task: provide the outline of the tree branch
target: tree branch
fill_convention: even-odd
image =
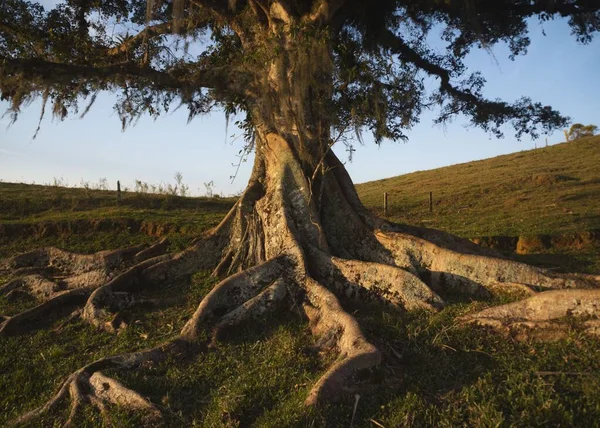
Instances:
[[[450,71],[429,60],[410,47],[399,37],[386,28],[380,35],[380,42],[394,54],[398,55],[404,61],[412,64],[431,75],[440,78],[440,93],[448,95],[459,103],[448,107],[446,112],[440,116],[440,122],[449,116],[459,113],[464,113],[470,115],[474,123],[489,129],[487,124],[492,123],[492,130],[501,136],[498,126],[508,121],[512,121],[517,131],[517,138],[524,133],[529,133],[533,136],[537,135],[535,129],[536,125],[543,125],[547,130],[552,128],[561,127],[568,123],[569,118],[562,116],[556,111],[539,103],[533,103],[527,98],[523,98],[513,105],[503,101],[494,101],[486,99],[467,89],[458,88],[450,82]]]
[[[400,56],[404,60],[415,65],[429,74],[440,78],[440,89],[445,92],[462,101],[475,104],[480,103],[482,100],[471,93],[463,91],[453,86],[450,82],[450,72],[442,67],[426,59],[408,45],[399,37],[389,30],[383,30],[381,43],[388,48],[393,53]]]
[[[227,1],[219,0],[191,0],[191,3],[201,6],[209,10],[215,14],[219,18],[226,22],[228,22],[232,19],[234,15],[229,8]]]
[[[145,79],[158,89],[165,90],[177,90],[191,86],[195,88],[203,87],[208,88],[218,87],[223,80],[221,69],[209,70],[200,70],[193,73],[185,73],[175,70],[171,72],[158,71],[149,67],[141,67],[131,64],[124,64],[99,66],[64,64],[37,59],[17,59],[0,57],[0,76],[13,75],[18,74],[28,79],[40,79],[49,84],[66,84],[76,80],[87,80],[108,83],[130,78]]]
[[[9,34],[11,35],[21,42],[29,44],[30,48],[34,51],[36,55],[42,55],[43,49],[40,45],[39,41],[35,41],[31,37],[31,31],[24,31],[8,24],[4,22],[0,22],[0,34]],[[45,34],[40,37],[45,37]]]
[[[157,35],[167,34],[172,32],[173,24],[172,22],[167,22],[159,24],[153,26],[149,26],[135,35],[128,38],[122,43],[115,47],[108,50],[107,53],[108,55],[112,56],[120,54],[125,53],[133,47],[138,45],[142,43],[146,37],[151,37]]]

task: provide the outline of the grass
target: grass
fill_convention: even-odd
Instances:
[[[188,198],[177,196],[123,192],[121,203],[117,204],[117,191],[107,191],[9,183],[0,183],[0,258],[28,248],[51,245],[77,252],[85,253],[155,241],[155,234],[169,237],[174,250],[183,248],[203,231],[217,225],[236,200],[229,198]],[[21,231],[16,238],[7,231]],[[149,233],[138,233],[141,228]]]
[[[480,330],[456,325],[455,317],[512,299],[508,295],[491,302],[469,301],[460,298],[439,313],[404,313],[370,304],[345,306],[356,316],[369,340],[385,353],[381,367],[363,375],[366,387],[360,395],[353,427],[450,426],[596,426],[600,417],[600,343],[580,334],[576,323],[568,338],[552,344],[518,343]],[[301,405],[309,390],[331,362],[331,356],[318,354],[307,326],[295,312],[280,314],[239,330],[222,346],[184,361],[167,362],[128,373],[109,373],[157,403],[169,407],[168,425],[208,427],[228,426],[293,427],[350,426],[354,399],[314,410]],[[392,218],[458,232],[464,236],[551,233],[598,228],[599,183],[592,177],[600,149],[600,139],[596,138],[509,156],[390,179],[381,184],[367,183],[357,187],[367,206],[376,207],[383,187],[401,189],[406,198],[392,197]],[[35,233],[9,237],[0,234],[0,257],[44,245],[54,245],[83,253],[156,240],[136,229],[128,229],[128,218],[158,226],[170,223],[171,250],[182,248],[197,234],[216,224],[233,204],[233,200],[124,194],[122,204],[116,207],[116,193],[0,183],[0,225],[27,225]],[[51,397],[68,374],[93,360],[109,355],[147,348],[174,337],[215,282],[207,272],[199,272],[191,281],[148,292],[149,296],[166,301],[163,307],[138,308],[128,313],[129,327],[118,336],[98,331],[78,320],[59,329],[64,318],[49,318],[50,327],[17,337],[0,337],[0,426]],[[530,263],[559,266],[563,269],[600,272],[600,249],[593,247],[519,256]],[[140,426],[140,416],[115,407],[110,410],[112,426]],[[67,419],[68,408],[64,405],[49,416],[33,422],[31,426],[58,426]],[[36,304],[32,301],[9,302],[0,297],[0,313],[9,315]],[[76,426],[101,426],[100,414],[90,409],[76,421]],[[427,210],[427,188],[443,196],[430,217]],[[574,177],[578,180],[555,179],[550,185],[544,179],[525,179],[543,174]],[[502,202],[528,191],[531,199],[515,203]],[[85,230],[99,220],[106,221],[105,228]],[[556,207],[539,207],[544,199],[555,201]],[[472,205],[458,214],[452,206]],[[496,178],[486,178],[485,171],[497,171]],[[553,216],[543,217],[546,208]],[[580,215],[568,214],[563,207]]]
[[[382,213],[383,193],[388,192],[389,216],[392,221],[416,224],[448,231],[466,237],[505,235],[512,236],[539,234],[555,234],[573,231],[600,229],[600,141],[600,135],[553,146],[427,171],[423,171],[357,185],[358,192],[365,205]],[[433,193],[433,212],[429,213],[429,192]]]

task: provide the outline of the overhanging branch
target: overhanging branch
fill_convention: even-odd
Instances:
[[[444,68],[430,61],[422,56],[408,45],[399,37],[389,30],[384,30],[381,42],[393,53],[400,56],[405,61],[411,63],[431,75],[440,78],[440,89],[449,94],[455,98],[468,103],[476,104],[483,101],[471,93],[458,89],[450,83],[450,72]]]
[[[39,59],[24,59],[0,58],[0,75],[20,75],[26,78],[33,79],[38,78],[49,84],[65,84],[75,80],[89,80],[103,82],[115,81],[121,78],[142,78],[151,82],[160,89],[179,89],[183,86],[181,80],[165,72],[158,71],[148,67],[139,67],[129,64],[125,64],[102,66],[94,66],[58,63]]]
[[[404,61],[412,64],[431,75],[440,78],[440,94],[445,94],[454,100],[453,105],[448,106],[438,121],[443,121],[446,116],[462,113],[466,114],[472,118],[473,123],[493,131],[500,136],[499,125],[511,121],[517,131],[517,138],[524,133],[529,133],[533,136],[537,135],[536,127],[541,124],[547,131],[564,126],[568,123],[569,119],[560,115],[560,113],[548,107],[524,98],[513,104],[502,101],[490,100],[484,98],[468,89],[461,89],[450,82],[451,72],[420,54],[408,45],[399,37],[389,30],[384,30],[380,37],[382,45],[398,56]]]
[[[210,69],[176,69],[169,71],[161,71],[148,67],[141,67],[131,63],[123,64],[100,66],[65,64],[38,59],[26,59],[4,58],[0,57],[0,76],[14,76],[18,75],[26,79],[39,79],[48,85],[64,85],[77,81],[85,80],[100,83],[118,83],[132,79],[143,80],[151,86],[158,90],[174,91],[185,90],[195,90],[199,88],[222,88],[226,85],[234,88],[236,86],[226,78],[229,74],[225,68],[221,67]]]
[[[128,52],[131,49],[141,44],[146,38],[158,35],[167,34],[172,32],[173,25],[172,22],[167,22],[152,26],[148,26],[138,33],[128,38],[117,46],[108,50],[106,54],[112,56]]]

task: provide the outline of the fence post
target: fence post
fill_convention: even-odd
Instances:
[[[120,181],[117,181],[117,205],[120,205],[121,203],[121,190]]]
[[[429,195],[429,211],[432,212],[433,210],[433,200],[432,193],[430,190]]]
[[[386,192],[384,192],[383,206],[384,210],[384,216],[387,216],[388,214],[388,193]]]

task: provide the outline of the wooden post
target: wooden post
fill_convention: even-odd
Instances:
[[[433,210],[433,200],[432,193],[430,190],[429,195],[429,211],[432,212]]]
[[[383,209],[384,207],[384,216],[387,216],[388,214],[388,193],[386,192],[384,192]]]
[[[117,205],[120,205],[121,201],[121,190],[120,181],[117,181]]]

